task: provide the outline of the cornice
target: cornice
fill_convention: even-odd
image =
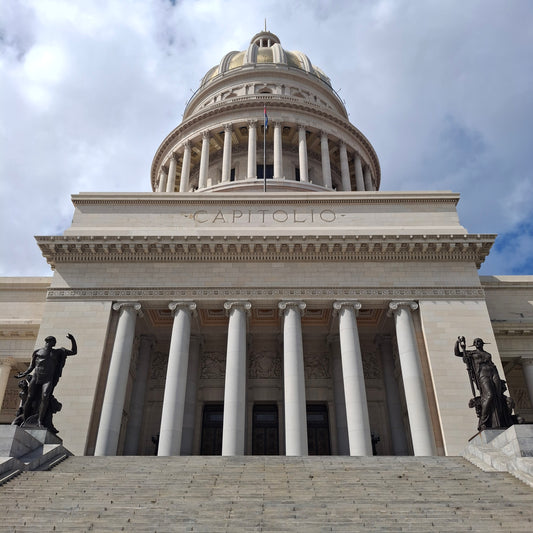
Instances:
[[[355,299],[363,301],[386,301],[397,299],[421,300],[428,299],[484,299],[484,292],[479,286],[453,287],[313,287],[249,287],[231,288],[220,286],[212,287],[149,287],[69,288],[51,288],[48,292],[47,300],[107,300],[123,301],[136,300],[167,301],[181,299],[200,299],[221,301],[230,299],[249,300],[289,300],[317,301],[329,308],[334,300],[345,299]]]
[[[533,320],[526,322],[519,322],[503,321],[491,320],[491,322],[495,335],[516,337],[519,336],[533,336]]]
[[[158,169],[165,159],[167,152],[177,144],[185,135],[187,130],[209,118],[219,116],[223,113],[229,111],[248,109],[252,108],[258,113],[258,117],[248,117],[251,119],[261,117],[264,105],[269,105],[269,115],[279,109],[289,108],[292,112],[296,110],[311,113],[314,118],[318,117],[331,122],[349,132],[366,151],[372,162],[378,186],[381,178],[380,164],[376,153],[370,142],[359,129],[354,126],[345,118],[340,115],[332,113],[320,106],[305,102],[298,98],[282,95],[260,94],[232,98],[231,100],[212,105],[204,111],[197,112],[194,116],[186,120],[173,130],[163,141],[157,150],[151,166],[151,182],[154,189],[156,181]]]
[[[487,255],[495,239],[495,235],[329,235],[246,236],[241,235],[231,236],[89,236],[37,236],[36,240],[44,256],[53,268],[59,263],[134,262],[292,262],[298,261],[343,262],[378,261],[422,262],[473,262],[479,267]]]
[[[456,206],[460,198],[460,194],[447,191],[397,192],[368,191],[364,192],[331,192],[297,192],[289,193],[285,192],[253,193],[240,193],[236,195],[230,195],[226,192],[204,194],[198,193],[84,193],[71,195],[71,199],[74,206],[92,205],[123,205],[132,206],[155,205],[189,205],[200,206],[213,205],[217,206],[236,205],[363,205],[390,204],[449,204]]]

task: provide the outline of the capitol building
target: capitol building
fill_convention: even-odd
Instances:
[[[303,53],[284,49],[277,35],[264,30],[253,37],[245,50],[228,52],[204,77],[186,107],[182,123],[167,135],[154,155],[150,174],[151,192],[73,194],[73,223],[60,235],[35,237],[54,274],[48,278],[0,278],[0,423],[11,423],[19,402],[16,373],[27,368],[34,349],[49,335],[57,336],[59,346],[70,347],[66,334],[73,333],[80,353],[68,358],[55,394],[64,407],[53,419],[66,447],[76,455],[355,455],[458,456],[476,430],[476,415],[467,405],[472,395],[464,363],[452,353],[456,337],[482,337],[516,404],[516,413],[533,423],[533,276],[479,276],[478,271],[497,237],[491,234],[471,234],[460,222],[457,211],[460,193],[445,191],[388,192],[373,145],[353,123],[326,73]]]

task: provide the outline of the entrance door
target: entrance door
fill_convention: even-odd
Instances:
[[[308,444],[308,451],[309,455],[331,455],[330,446],[329,423],[328,416],[327,405],[321,404],[307,404],[307,422]]]
[[[279,455],[279,440],[278,417],[278,410],[277,405],[254,405],[253,413],[252,455]]]
[[[201,455],[221,455],[222,449],[223,408],[223,404],[208,404],[204,406],[203,413],[202,429],[201,450]]]

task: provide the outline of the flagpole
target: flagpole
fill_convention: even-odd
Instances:
[[[265,194],[267,189],[266,166],[266,138],[267,124],[266,105],[264,108],[264,125],[263,134],[264,132],[263,139],[263,171],[264,189]]]

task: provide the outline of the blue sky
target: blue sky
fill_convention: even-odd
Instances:
[[[481,270],[482,274],[533,274],[533,184],[531,166],[533,126],[533,2],[526,0],[430,0],[270,1],[265,4],[251,1],[87,0],[81,3],[64,0],[9,0],[0,9],[0,191],[1,240],[0,275],[48,275],[50,271],[34,242],[33,235],[60,234],[69,225],[73,211],[69,195],[82,191],[148,191],[150,162],[161,140],[180,122],[185,104],[207,70],[229,50],[243,50],[267,18],[268,29],[277,34],[286,50],[301,50],[330,77],[350,113],[350,120],[369,138],[378,153],[382,170],[382,190],[450,190],[461,193],[459,212],[462,224],[472,233],[499,233],[496,244]]]

